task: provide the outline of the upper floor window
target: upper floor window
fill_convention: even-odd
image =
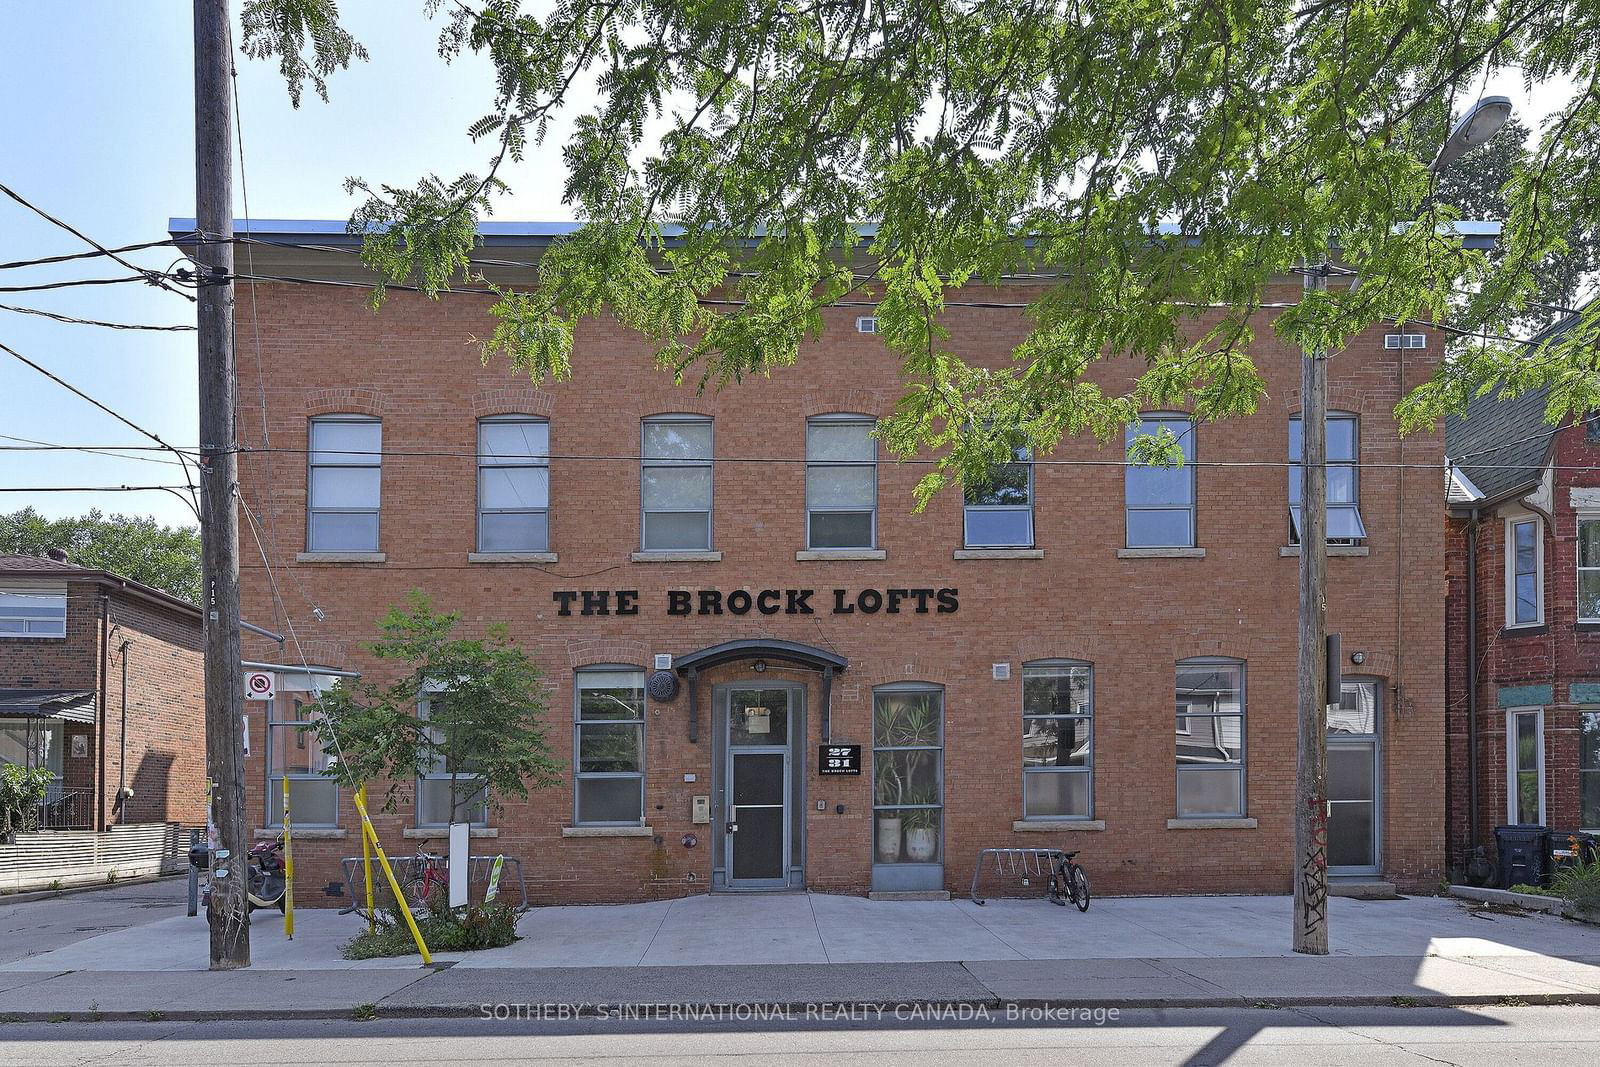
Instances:
[[[1034,489],[1031,450],[1020,446],[1014,452],[1012,461],[991,466],[987,485],[967,485],[964,490],[964,545],[969,548],[1032,547],[1034,539],[1033,518]]]
[[[478,552],[545,552],[549,550],[548,514],[549,494],[548,422],[514,415],[481,419],[478,425],[478,510],[477,543]]]
[[[1534,516],[1520,516],[1506,519],[1506,626],[1538,625],[1544,621],[1543,588],[1543,541],[1541,520]]]
[[[66,634],[66,618],[67,600],[65,584],[54,588],[46,586],[16,586],[0,588],[0,638],[19,637],[64,638]]]
[[[1577,572],[1578,620],[1585,622],[1600,622],[1600,514],[1579,515],[1577,526]]]
[[[643,823],[644,745],[646,699],[644,671],[626,667],[609,667],[577,671],[574,739],[575,821],[579,824],[614,824],[637,825]]]
[[[1025,819],[1090,819],[1093,812],[1093,703],[1092,666],[1068,661],[1046,661],[1023,665],[1023,814]]]
[[[811,549],[870,549],[875,547],[876,477],[876,442],[871,435],[875,420],[851,415],[833,415],[808,419],[806,429],[806,460],[807,547]]]
[[[1326,419],[1327,542],[1354,543],[1365,539],[1367,535],[1359,510],[1359,476],[1358,421],[1355,415],[1330,413]],[[1301,419],[1297,416],[1290,419],[1289,476],[1289,492],[1292,544],[1300,544],[1303,440]]]
[[[441,727],[429,726],[427,730],[437,753],[430,768],[418,778],[416,820],[418,826],[438,826],[461,822],[482,826],[488,823],[488,789],[484,780],[466,760],[452,760],[449,754],[449,741]],[[447,692],[431,692],[419,705],[419,718],[425,721],[435,718],[436,710],[450,697]]]
[[[1139,423],[1128,427],[1125,443],[1131,448],[1136,437],[1143,435],[1155,436],[1166,430],[1176,439],[1182,452],[1183,466],[1174,468],[1130,463],[1126,468],[1125,479],[1127,547],[1193,547],[1195,543],[1195,487],[1193,422],[1187,417],[1178,415],[1145,415]]]
[[[1179,662],[1176,673],[1176,725],[1177,789],[1176,813],[1180,817],[1239,817],[1245,814],[1245,693],[1244,664],[1238,660],[1192,659]]]
[[[713,431],[711,418],[695,416],[663,416],[644,420],[642,430],[641,498],[642,502],[642,548],[646,551],[709,550],[711,546],[713,479],[712,471]]]
[[[310,423],[307,551],[372,552],[378,551],[382,433],[379,419],[361,416],[331,416],[313,418]]]

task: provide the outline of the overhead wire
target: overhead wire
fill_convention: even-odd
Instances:
[[[78,238],[114,261],[143,276],[145,281],[179,295],[192,302],[197,298],[181,290],[159,272],[142,267],[125,258],[118,252],[107,247],[71,225],[45,211],[4,184],[0,182],[0,192],[37,215]]]
[[[39,316],[67,324],[86,325],[119,330],[172,332],[197,331],[197,326],[180,324],[172,325],[140,324],[121,323],[71,316],[36,308],[29,308],[6,304],[0,304],[0,311]]]

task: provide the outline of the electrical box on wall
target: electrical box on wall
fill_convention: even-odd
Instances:
[[[709,824],[711,820],[710,815],[710,799],[708,795],[697,795],[692,797],[691,810],[691,821],[695,824]]]

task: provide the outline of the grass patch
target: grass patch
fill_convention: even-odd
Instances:
[[[145,1020],[149,1022],[158,1022],[164,1020],[166,1016],[165,1012],[152,1009],[144,1013]]]
[[[1402,995],[1397,995],[1390,998],[1392,1006],[1406,1008],[1415,1007],[1419,1004],[1415,997]]]
[[[1510,887],[1510,892],[1527,894],[1555,898],[1559,898],[1561,894],[1551,889],[1524,883],[1519,883]]]
[[[424,910],[415,917],[430,952],[450,952],[473,951],[507,946],[519,939],[515,931],[516,912],[509,904],[495,903],[470,904],[464,908],[453,910],[448,907],[445,887],[440,887]],[[364,930],[343,947],[342,955],[349,960],[395,957],[416,954],[417,947],[400,909],[391,899],[381,910],[375,930]]]
[[[371,1003],[357,1005],[352,1011],[352,1019],[358,1021],[370,1021],[378,1018],[378,1010],[376,1005]]]

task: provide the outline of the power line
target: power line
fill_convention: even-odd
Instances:
[[[28,308],[12,305],[0,304],[0,310],[43,317],[64,323],[96,326],[118,330],[155,331],[195,331],[198,327],[190,325],[163,325],[118,323],[100,320],[88,319],[65,315],[40,309]]]
[[[102,455],[114,458],[176,466],[185,466],[180,461],[150,456],[123,454],[127,452],[168,451],[157,446],[98,446],[64,445],[0,433],[0,439],[20,443],[0,446],[0,451],[11,452],[37,452],[74,451]]]
[[[179,492],[193,487],[188,486],[150,485],[120,485],[116,486],[54,486],[32,487],[0,487],[0,493],[17,493],[128,492],[159,491]]]
[[[115,255],[124,252],[144,250],[156,247],[170,247],[176,243],[169,237],[163,239],[126,245],[111,249],[100,250],[0,263],[0,270],[7,269],[32,267]]]
[[[123,277],[68,280],[27,285],[0,286],[0,292],[7,293],[33,292],[75,287],[112,285],[134,282],[141,282],[149,284],[156,284],[142,274]],[[195,298],[184,294],[189,300]]]
[[[90,245],[116,262],[142,275],[147,282],[177,294],[192,302],[196,299],[193,295],[184,292],[169,281],[162,273],[141,267],[67,223],[55,217],[29,201],[1,182],[0,191],[19,204]]]

